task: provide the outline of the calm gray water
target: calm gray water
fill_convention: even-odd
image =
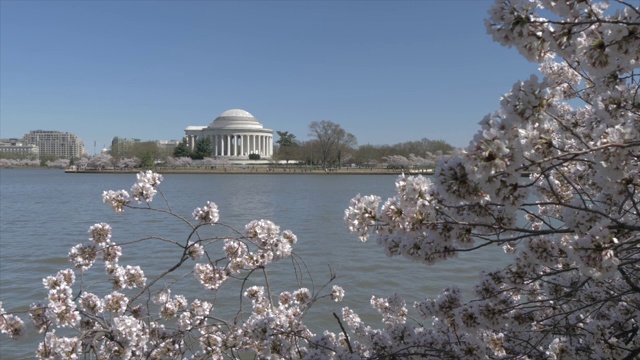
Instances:
[[[481,270],[492,270],[501,263],[502,253],[496,248],[429,267],[386,257],[374,240],[363,244],[346,230],[342,217],[350,199],[357,194],[377,194],[385,198],[393,195],[395,177],[391,175],[207,175],[167,174],[160,187],[175,212],[189,218],[194,208],[205,205],[207,200],[215,202],[220,209],[220,221],[240,229],[252,219],[270,219],[283,229],[291,229],[299,238],[294,250],[304,261],[313,276],[313,284],[307,275],[302,285],[318,289],[329,278],[330,269],[338,276],[334,283],[343,286],[346,292],[345,301],[336,304],[326,299],[315,306],[307,318],[314,330],[329,329],[338,333],[339,328],[331,314],[346,306],[356,309],[363,318],[378,326],[380,317],[369,306],[371,295],[386,297],[398,293],[410,301],[437,296],[439,289],[452,284],[470,290]],[[41,279],[71,265],[67,259],[69,248],[88,239],[88,227],[99,222],[108,222],[113,228],[113,242],[131,241],[152,235],[175,239],[184,239],[189,230],[172,218],[143,211],[127,211],[123,214],[115,214],[110,207],[101,202],[102,190],[130,189],[136,178],[131,174],[66,174],[60,170],[31,170],[1,169],[0,174],[0,300],[7,311],[25,310],[30,304],[44,300],[46,294]],[[122,265],[140,265],[149,279],[175,262],[181,255],[159,242],[144,242],[123,250]],[[231,283],[213,299],[213,294],[202,290],[195,284],[192,275],[186,275],[183,287],[176,287],[174,293],[185,293],[212,301],[219,314],[232,313],[237,310],[239,285]],[[36,334],[16,341],[0,336],[0,359],[32,358],[41,336]],[[290,260],[276,264],[270,274],[274,292],[298,289]],[[186,274],[193,266],[189,265],[177,276]],[[161,198],[157,198],[153,204],[160,205]],[[99,276],[102,266],[100,262],[97,266]]]

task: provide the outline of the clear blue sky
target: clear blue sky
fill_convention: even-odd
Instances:
[[[152,140],[181,139],[188,125],[207,125],[226,109],[240,108],[250,112],[268,129],[292,132],[301,140],[308,140],[308,126],[311,121],[330,120],[357,136],[359,144],[391,144],[424,138],[444,140],[456,146],[467,146],[483,116],[497,108],[500,96],[511,89],[513,83],[537,71],[537,66],[521,58],[515,50],[501,47],[486,34],[483,22],[492,0],[451,1],[15,1],[1,0],[0,5],[0,138],[19,137],[34,129],[72,132],[84,140],[89,155],[109,144],[114,136]]]

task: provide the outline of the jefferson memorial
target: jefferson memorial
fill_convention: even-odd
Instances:
[[[241,109],[230,109],[219,115],[212,123],[207,126],[188,126],[185,130],[188,146],[193,151],[199,138],[207,138],[212,142],[212,157],[227,157],[231,160],[235,160],[248,159],[250,154],[258,154],[262,158],[270,158],[273,153],[273,130],[264,128],[253,115],[246,111]]]

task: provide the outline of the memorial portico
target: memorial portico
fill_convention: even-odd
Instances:
[[[237,109],[232,109],[224,112],[219,116],[208,126],[190,126],[185,129],[185,133],[189,148],[193,151],[198,140],[204,138],[208,138],[212,145],[212,157],[227,157],[231,159],[248,159],[250,154],[258,154],[262,158],[270,158],[273,153],[273,130],[264,128],[255,117],[245,110]]]

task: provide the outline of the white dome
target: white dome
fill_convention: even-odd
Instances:
[[[216,118],[209,126],[209,128],[224,129],[263,129],[263,125],[259,123],[257,119],[253,115],[246,111],[241,109],[231,109],[225,111]]]
[[[246,111],[241,109],[230,109],[225,111],[218,117],[228,117],[232,116],[241,117],[245,117],[254,118],[253,115]]]

